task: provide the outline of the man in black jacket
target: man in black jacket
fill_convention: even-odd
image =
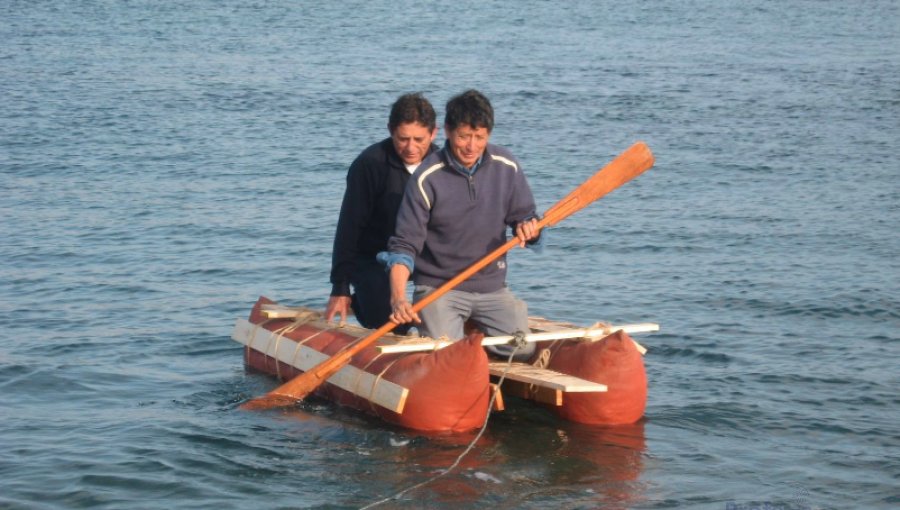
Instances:
[[[437,132],[435,111],[427,99],[419,93],[401,95],[392,106],[388,126],[391,136],[365,149],[352,163],[347,174],[347,185],[342,204],[333,247],[331,276],[332,290],[326,309],[326,320],[332,320],[336,314],[344,322],[351,308],[360,324],[368,328],[378,328],[387,322],[391,312],[389,279],[384,267],[375,260],[376,253],[386,250],[388,240],[394,231],[396,216],[410,175],[427,155],[438,149],[433,142]],[[409,327],[399,327],[394,332],[405,332]]]

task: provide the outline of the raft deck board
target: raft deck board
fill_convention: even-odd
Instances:
[[[583,329],[576,325],[559,321],[555,321],[540,317],[528,317],[529,327],[532,331],[544,333],[555,332],[564,332],[574,330]],[[652,323],[642,323],[644,324],[628,325],[623,327],[609,326],[613,329],[622,329],[629,333],[659,331],[659,325]],[[645,347],[632,338],[632,342],[641,355],[645,355],[647,351]],[[628,329],[633,326],[633,330]]]
[[[513,396],[540,403],[558,406],[563,406],[563,401],[564,393],[560,390],[537,386],[518,381],[510,380],[505,380],[503,384],[503,392],[507,395]]]
[[[658,331],[659,325],[651,323],[642,323],[600,327],[596,328],[562,328],[545,332],[527,334],[524,339],[527,343],[558,340],[578,340],[595,341],[619,330],[629,333],[636,333]],[[380,353],[393,353],[431,351],[440,349],[451,345],[453,341],[443,339],[437,340],[424,337],[420,338],[412,337],[393,337],[382,341],[377,347]],[[498,336],[496,337],[484,337],[482,341],[483,346],[508,344],[515,337],[511,336]],[[638,346],[638,350],[643,354],[645,350]]]
[[[536,367],[525,363],[489,362],[489,369],[491,376],[501,377],[506,371],[506,379],[517,381],[564,392],[605,392],[609,388],[605,385],[555,371]]]
[[[233,339],[248,347],[303,371],[309,370],[329,358],[329,356],[306,346],[298,345],[296,341],[276,334],[244,319],[237,319],[232,335]],[[350,365],[345,365],[342,369],[329,378],[328,382],[342,389],[369,400],[374,403],[397,413],[402,414],[409,391],[408,389]]]
[[[587,338],[593,341],[597,340],[617,330],[621,329],[630,334],[659,331],[659,325],[654,323],[628,324],[615,326],[600,323],[590,328],[583,328],[570,323],[550,320],[540,317],[529,317],[529,329],[539,334],[534,336],[547,335],[547,340],[557,339],[552,333],[559,333],[559,338],[573,338],[570,333],[578,331],[592,331],[596,334]],[[448,340],[436,340],[428,338],[415,338],[403,335],[386,334],[378,342],[377,349],[382,353],[416,352],[440,349],[453,343]],[[320,319],[322,315],[305,307],[294,307],[278,304],[264,304],[261,313],[269,319],[278,319],[297,318],[314,312]],[[348,331],[361,337],[369,331],[355,325],[347,324],[341,324]],[[646,348],[632,339],[635,346],[642,355],[646,354]],[[486,337],[486,344],[495,345],[490,337]]]

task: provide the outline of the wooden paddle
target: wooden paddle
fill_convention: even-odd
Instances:
[[[540,228],[554,225],[647,170],[653,165],[654,157],[644,142],[638,142],[621,154],[548,210],[538,224]],[[390,321],[368,335],[346,346],[332,357],[266,394],[243,404],[242,409],[259,410],[291,405],[307,396],[350,361],[352,357],[395,328],[397,323]],[[412,310],[416,313],[519,244],[518,238],[514,237],[413,305]]]

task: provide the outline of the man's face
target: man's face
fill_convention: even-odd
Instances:
[[[464,166],[469,168],[475,164],[486,148],[490,134],[486,127],[474,128],[466,124],[460,124],[456,129],[450,130],[445,125],[445,130],[447,137],[453,156]]]
[[[429,147],[436,135],[438,129],[429,130],[427,126],[416,122],[410,122],[401,124],[395,128],[391,135],[395,149],[403,162],[408,165],[418,165],[424,158],[428,151]]]

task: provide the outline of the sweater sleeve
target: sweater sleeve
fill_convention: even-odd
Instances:
[[[536,207],[532,192],[520,164],[517,161],[518,169],[514,175],[514,181],[507,210],[507,215],[505,221],[507,225],[514,229],[519,222],[533,218],[537,218]]]
[[[388,249],[390,253],[406,255],[415,260],[422,250],[426,239],[427,227],[430,217],[430,209],[428,201],[433,199],[422,171],[426,165],[423,163],[413,175],[408,183],[398,212],[394,234],[388,241]]]
[[[511,228],[514,235],[516,226],[520,222],[532,219],[539,219],[540,217],[537,212],[535,203],[532,192],[520,164],[517,161],[518,169],[515,175],[515,179],[512,193],[510,199],[506,221],[507,225]],[[538,235],[538,237],[527,242],[526,246],[533,248],[540,252],[542,249],[544,234],[543,229]]]

